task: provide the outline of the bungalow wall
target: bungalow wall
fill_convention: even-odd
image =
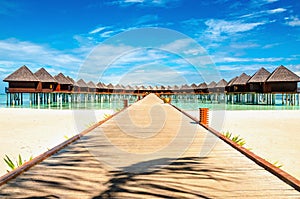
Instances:
[[[234,86],[233,87],[233,92],[249,92],[250,88],[249,90],[249,85],[236,85]]]
[[[263,93],[264,91],[264,83],[250,83],[249,86],[250,92]]]
[[[267,82],[266,85],[264,92],[270,93],[273,92],[297,92],[297,82]]]
[[[18,92],[22,93],[22,92],[24,93],[28,92],[28,93],[32,92],[36,92],[37,91],[39,82],[25,82],[20,81],[16,82],[9,82],[9,86],[8,91],[11,92]]]

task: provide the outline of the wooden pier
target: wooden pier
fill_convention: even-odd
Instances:
[[[143,99],[135,103],[109,119],[90,128],[90,132],[85,132],[65,144],[51,150],[46,154],[36,159],[26,167],[20,168],[12,174],[8,174],[0,179],[0,198],[171,198],[300,198],[300,182],[279,169],[274,168],[255,156],[247,155],[247,150],[231,146],[226,138],[220,138],[217,133],[205,126],[200,125],[182,112],[171,105],[164,103],[155,94],[150,94]],[[268,167],[272,170],[273,174],[268,171]],[[31,164],[37,164],[30,168]],[[24,169],[30,169],[22,173]]]

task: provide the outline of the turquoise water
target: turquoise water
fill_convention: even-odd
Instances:
[[[213,110],[300,110],[300,106],[280,105],[272,105],[274,106],[268,105],[248,105],[226,104],[222,103],[218,104],[212,103],[203,103],[199,100],[195,99],[182,99],[178,100],[172,100],[172,104],[184,110],[190,111],[193,110],[197,110],[200,108],[209,108]],[[0,108],[10,107],[11,108],[23,108],[46,109],[103,109],[108,109],[117,110],[123,108],[123,99],[115,99],[110,102],[106,101],[101,103],[94,103],[90,102],[84,103],[64,103],[62,104],[54,103],[50,105],[29,105],[29,95],[25,94],[23,99],[25,104],[22,106],[6,106],[6,94],[0,94]],[[279,102],[281,100],[281,96],[278,96],[276,100]],[[129,103],[130,104],[134,103],[135,100],[130,100]]]

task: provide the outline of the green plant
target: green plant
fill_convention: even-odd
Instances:
[[[109,119],[107,118],[111,117],[111,114],[106,114],[105,112],[104,117],[104,119]]]
[[[247,143],[246,142],[242,137],[241,139],[240,135],[234,135],[231,133],[227,131],[228,132],[222,134],[227,138],[231,140],[237,144],[241,146],[243,146]]]
[[[12,158],[10,158],[6,155],[5,154],[5,158],[3,158],[5,162],[10,168],[12,170],[13,170],[19,167],[25,163],[26,161],[25,159],[24,161],[22,157],[19,153],[18,157],[18,161],[17,159],[16,164],[10,159]],[[31,156],[29,160],[32,160],[32,156]],[[7,172],[9,172],[8,169]]]
[[[272,164],[276,167],[279,168],[283,167],[283,164],[278,161],[273,162],[268,160],[267,161]]]

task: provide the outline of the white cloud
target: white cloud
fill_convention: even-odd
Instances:
[[[298,16],[292,16],[290,17],[286,17],[285,19],[287,20],[286,24],[293,27],[298,26],[300,26],[300,18],[299,20]]]
[[[178,0],[116,0],[108,3],[108,4],[112,4],[127,7],[125,6],[136,5],[142,6],[157,7],[165,7],[176,6],[178,2]]]
[[[257,27],[258,26],[265,24],[266,22],[247,23],[240,20],[232,21],[219,20],[215,19],[210,19],[204,23],[208,26],[205,32],[205,36],[210,39],[213,40],[221,40],[226,39],[228,35],[232,35],[236,33],[239,33],[249,31]]]
[[[274,9],[265,11],[269,14],[281,13],[287,11],[285,8],[278,8]]]
[[[89,32],[89,34],[93,34],[98,33],[107,28],[108,27],[99,27]]]
[[[8,68],[12,70],[25,64],[27,64],[29,68],[33,67],[34,68],[45,66],[50,66],[59,67],[63,69],[68,70],[77,67],[81,64],[82,60],[76,56],[69,53],[64,52],[48,48],[47,46],[40,45],[25,41],[20,41],[16,39],[8,39],[6,40],[1,40],[0,45],[1,63],[2,67]],[[58,72],[64,72],[63,70]],[[10,60],[14,60],[13,62]]]

